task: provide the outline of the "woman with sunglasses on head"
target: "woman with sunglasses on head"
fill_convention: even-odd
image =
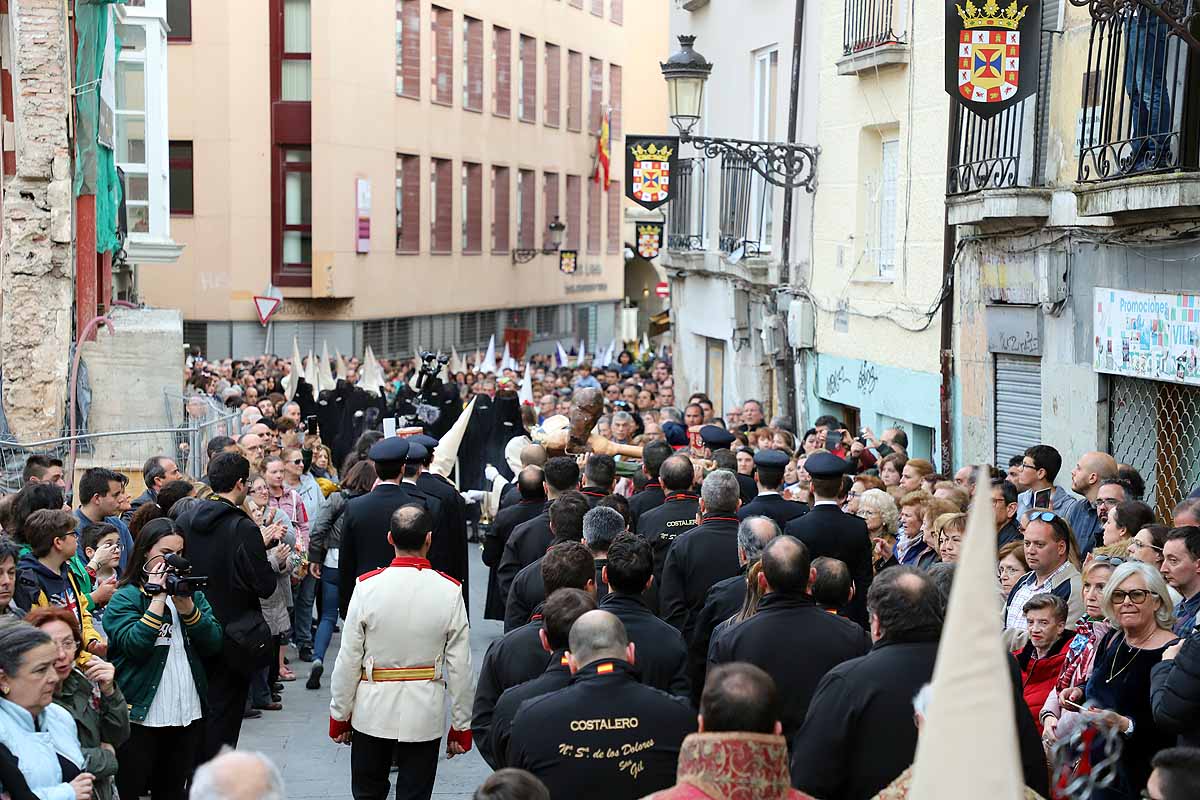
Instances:
[[[1067,646],[1067,652],[1054,690],[1048,696],[1039,714],[1039,721],[1043,728],[1043,740],[1047,747],[1057,738],[1057,728],[1063,721],[1078,713],[1070,708],[1070,701],[1065,707],[1062,701],[1076,695],[1074,690],[1085,685],[1092,674],[1098,645],[1113,627],[1105,617],[1102,605],[1103,593],[1114,570],[1125,561],[1117,557],[1099,555],[1089,559],[1082,572],[1083,594],[1085,613],[1074,625],[1075,636]]]
[[[184,539],[174,522],[166,518],[154,520],[142,528],[118,588],[106,611],[110,658],[116,670],[117,682],[128,701],[131,724],[130,739],[118,749],[117,789],[121,797],[138,798],[150,793],[153,800],[183,800],[203,737],[208,678],[201,660],[214,658],[222,652],[222,631],[203,593],[177,584],[179,564],[170,568],[168,560],[183,556]]]
[[[1118,729],[1124,741],[1115,779],[1109,787],[1094,789],[1091,800],[1133,800],[1145,785],[1151,771],[1151,760],[1155,753],[1174,744],[1176,736],[1157,727],[1151,708],[1151,669],[1160,662],[1163,652],[1178,639],[1172,630],[1174,615],[1166,584],[1157,570],[1143,562],[1125,562],[1114,570],[1103,592],[1102,609],[1114,628],[1099,644],[1092,674],[1085,687],[1069,690],[1063,699],[1072,703],[1082,703],[1085,697],[1096,709],[1083,712]],[[1092,763],[1098,763],[1103,756],[1103,737],[1099,737],[1092,752]]]

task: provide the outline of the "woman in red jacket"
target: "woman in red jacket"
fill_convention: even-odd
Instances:
[[[1021,668],[1024,698],[1041,734],[1041,723],[1039,713],[1049,694],[1054,689],[1067,654],[1066,646],[1074,636],[1074,631],[1068,631],[1066,627],[1068,608],[1064,600],[1052,594],[1046,593],[1033,596],[1022,608],[1028,625],[1029,641],[1023,649],[1014,653]]]

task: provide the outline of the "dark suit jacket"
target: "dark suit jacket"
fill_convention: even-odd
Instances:
[[[694,624],[710,588],[719,581],[738,574],[740,567],[737,551],[737,517],[721,515],[707,515],[701,525],[686,532],[672,542],[663,570],[663,577],[660,595],[662,618],[679,630],[686,640],[690,639]]]
[[[865,628],[867,621],[865,600],[873,576],[871,543],[864,520],[841,511],[836,505],[823,504],[815,506],[808,514],[793,520],[786,526],[785,533],[799,539],[807,545],[811,559],[823,556],[839,559],[847,565],[854,583],[855,595],[847,609],[847,616]]]
[[[543,556],[554,538],[550,528],[549,506],[537,516],[515,528],[506,542],[497,572],[497,580],[500,597],[507,599],[513,580],[521,569]]]
[[[757,484],[754,478],[740,473],[735,473],[739,484],[739,493],[743,506],[757,497],[758,491]]]
[[[687,651],[683,638],[675,628],[655,616],[640,597],[609,592],[601,601],[598,607],[617,616],[623,624],[630,642],[635,644],[636,664],[642,683],[683,698],[690,698],[690,688],[687,670]]]
[[[654,479],[648,482],[642,490],[631,497],[629,503],[630,511],[632,519],[631,530],[637,531],[637,522],[641,514],[663,504],[665,497],[664,491],[658,480]]]
[[[746,576],[747,566],[743,565],[739,574],[715,583],[708,592],[694,625],[688,644],[688,666],[693,704],[698,706],[707,668],[707,660],[711,642],[718,626],[738,613],[744,604],[747,592]]]
[[[543,500],[522,500],[500,511],[492,522],[490,532],[483,537],[482,561],[489,569],[489,579],[484,618],[500,620],[504,618],[506,597],[500,594],[498,580],[498,569],[507,543],[511,535],[518,526],[538,516],[547,510],[547,503]]]
[[[427,557],[433,568],[442,571],[460,581],[465,603],[469,611],[469,582],[468,578],[469,564],[466,513],[466,504],[461,495],[445,478],[425,471],[417,479],[417,488],[438,500],[442,508],[442,527],[436,531]]]
[[[351,597],[358,577],[367,572],[387,566],[395,556],[395,549],[387,539],[391,516],[398,507],[411,503],[428,504],[428,498],[413,485],[384,483],[366,494],[352,499],[347,503],[343,533],[339,554],[339,603],[343,618],[347,614]]]
[[[740,508],[737,513],[738,519],[743,520],[751,516],[765,516],[775,521],[782,531],[791,520],[801,517],[809,511],[807,504],[787,500],[777,493],[761,494]]]

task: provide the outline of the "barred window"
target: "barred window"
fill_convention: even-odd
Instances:
[[[557,306],[550,305],[537,307],[535,317],[535,334],[540,336],[554,334],[557,328]]]

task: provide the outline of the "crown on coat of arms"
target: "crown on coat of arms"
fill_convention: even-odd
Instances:
[[[981,9],[969,0],[965,7],[956,5],[959,14],[963,21],[963,27],[969,29],[980,27],[990,27],[1016,30],[1028,9],[1028,5],[1020,8],[1015,0],[1006,8],[1002,10],[995,0],[986,0]]]
[[[631,150],[635,160],[646,161],[669,161],[673,153],[672,149],[666,145],[659,147],[652,143],[648,147],[639,144],[632,147]]]

